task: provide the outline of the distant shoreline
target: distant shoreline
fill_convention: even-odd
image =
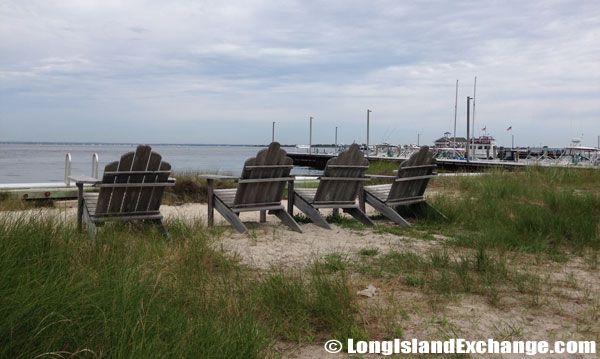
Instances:
[[[107,142],[65,142],[43,141],[0,141],[0,144],[21,144],[36,145],[36,144],[43,145],[116,145],[114,146],[123,145],[138,145],[139,143],[135,142],[127,143],[123,143],[119,142],[115,143]],[[160,146],[216,146],[239,147],[268,147],[268,144],[202,144],[180,143],[148,143],[149,145]],[[281,147],[295,147],[297,144],[282,144]]]
[[[15,144],[38,145],[111,145],[116,146],[133,145],[137,145],[141,143],[121,143],[99,142],[63,142],[41,141],[0,141],[0,144]],[[200,144],[178,143],[147,143],[148,145],[155,146],[202,146],[207,147],[207,146],[230,147],[268,147],[270,144]],[[317,148],[335,147],[335,144],[313,144],[312,147]],[[279,144],[283,147],[296,147],[298,144]]]

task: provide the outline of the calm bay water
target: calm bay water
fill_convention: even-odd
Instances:
[[[107,163],[118,160],[122,154],[131,151],[135,151],[136,145],[88,144],[12,144],[0,143],[0,183],[60,182],[64,180],[65,160],[66,153],[70,153],[72,158],[71,173],[78,174],[91,175],[92,154],[97,153],[99,157],[99,172],[101,177],[104,167]],[[175,171],[196,170],[224,173],[239,174],[245,160],[256,155],[262,147],[246,146],[203,146],[181,145],[152,145],[153,150],[161,154],[164,160],[169,162]],[[318,173],[304,167],[295,167],[292,173],[299,174]],[[295,148],[285,147],[286,152],[294,152]]]

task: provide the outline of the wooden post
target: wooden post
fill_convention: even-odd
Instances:
[[[85,185],[81,182],[77,182],[76,185],[78,188],[78,201],[77,222],[77,227],[78,231],[82,231],[82,226],[83,208],[84,204],[83,195],[83,185]]]
[[[312,153],[312,121],[313,117],[311,115],[310,117],[310,121],[309,138],[309,153]]]
[[[293,216],[294,198],[294,181],[288,181],[288,195],[287,210],[290,215]]]
[[[260,213],[260,223],[265,223],[266,221],[266,210],[261,210]]]
[[[335,130],[335,152],[337,153],[338,150],[336,149],[338,148],[337,143],[338,145],[337,132],[338,128],[336,125]],[[600,135],[599,137],[599,145],[600,143]]]
[[[207,179],[207,184],[208,190],[207,188],[208,196],[207,200],[208,208],[208,226],[213,226],[214,224],[214,195],[213,191],[214,181],[213,179]]]
[[[366,155],[368,158],[369,150],[369,140],[370,122],[370,112],[372,112],[371,110],[367,109],[367,129],[366,148]]]

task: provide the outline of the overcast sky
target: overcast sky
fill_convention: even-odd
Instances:
[[[258,144],[270,142],[272,121],[276,121],[276,140],[285,143],[308,143],[309,116],[313,116],[313,143],[333,143],[336,125],[340,143],[366,142],[366,109],[371,109],[371,142],[415,143],[421,133],[421,143],[430,143],[454,126],[455,83],[459,80],[457,135],[466,135],[466,97],[473,95],[473,79],[477,75],[476,128],[485,128],[502,144],[511,144],[507,127],[512,126],[517,144],[563,146],[582,134],[584,144],[596,146],[600,128],[600,0],[558,1],[338,1],[169,1],[111,0],[93,1],[5,0],[0,3],[0,141],[41,141]]]

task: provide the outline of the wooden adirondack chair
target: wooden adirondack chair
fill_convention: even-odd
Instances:
[[[333,208],[336,213],[339,207],[366,225],[375,225],[359,207],[356,201],[364,182],[370,180],[364,176],[369,164],[357,144],[352,144],[350,148],[327,162],[324,172],[320,179],[318,188],[289,188],[288,205],[288,211],[292,216],[294,205],[312,220],[314,224],[327,229],[332,229],[317,209],[321,208]]]
[[[139,145],[135,152],[130,152],[123,155],[119,161],[112,162],[106,165],[102,180],[86,176],[71,176],[70,178],[75,181],[78,188],[78,229],[82,230],[82,218],[84,219],[91,237],[95,237],[96,225],[100,225],[107,221],[129,221],[138,220],[149,221],[159,224],[168,238],[168,233],[162,222],[163,217],[159,210],[162,200],[165,187],[174,186],[176,180],[169,178],[171,166],[168,162],[164,162],[159,154],[151,151],[151,147],[146,145]],[[83,188],[85,183],[101,189],[98,193],[84,193]]]
[[[266,221],[266,212],[275,215],[292,230],[302,232],[301,228],[285,210],[281,202],[286,182],[294,180],[289,174],[293,166],[293,161],[280,146],[278,142],[272,142],[269,147],[258,152],[257,156],[246,160],[240,177],[209,175],[201,176],[207,179],[208,189],[208,225],[212,226],[214,222],[214,208],[241,233],[248,232],[247,228],[239,217],[239,213],[251,211],[261,211],[261,222]],[[214,189],[214,180],[232,180],[238,183],[238,187],[231,189]]]
[[[437,164],[427,146],[423,146],[408,159],[401,164],[396,176],[370,176],[380,178],[389,178],[394,180],[393,184],[388,184],[368,186],[364,187],[364,200],[373,207],[389,219],[402,226],[411,226],[395,209],[395,207],[402,206],[407,206],[412,209],[416,209],[415,205],[427,205],[444,218],[446,217],[429,204],[424,197],[424,193],[428,184],[429,180],[438,174],[433,172]],[[362,205],[364,211],[364,203]]]

